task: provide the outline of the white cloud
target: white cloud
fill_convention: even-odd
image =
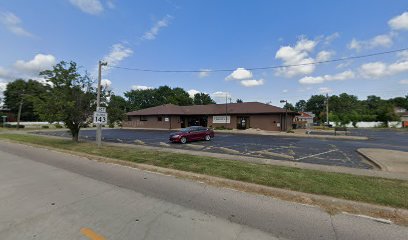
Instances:
[[[259,86],[264,84],[264,80],[262,79],[258,80],[252,79],[248,79],[250,80],[241,80],[240,82],[242,86],[249,87]]]
[[[22,23],[21,19],[11,12],[1,12],[0,15],[0,22],[11,32],[17,35],[22,36],[30,37],[33,36],[33,35],[22,27],[21,28],[21,23]]]
[[[221,98],[225,99],[226,97],[229,98],[232,96],[229,92],[218,91],[211,94],[214,98]]]
[[[309,53],[311,53],[314,49],[318,43],[317,41],[308,40],[307,38],[301,37],[297,42],[294,47],[290,46],[284,46],[279,49],[276,53],[275,58],[283,61],[284,65],[289,65],[306,64],[314,62],[313,58],[309,57]],[[299,75],[303,75],[312,73],[315,69],[315,65],[308,65],[293,67],[281,68],[276,71],[276,75],[282,75],[286,77],[291,77]]]
[[[395,33],[388,33],[390,34],[386,34],[378,35],[368,40],[364,41],[360,41],[353,38],[351,42],[348,44],[348,48],[354,50],[359,51],[363,49],[371,49],[381,47],[389,48],[388,47],[392,46],[393,42],[393,38],[395,35]]]
[[[354,62],[351,60],[347,60],[349,61],[345,61],[337,65],[336,68],[344,68],[349,66]]]
[[[389,64],[387,64],[383,62],[373,62],[364,64],[360,66],[360,71],[361,75],[365,78],[378,78],[386,76],[390,76],[405,72],[408,72],[408,60],[402,58],[397,61],[393,63]]]
[[[112,84],[112,82],[108,79],[102,79],[101,81],[101,85],[107,88],[110,88]]]
[[[193,89],[188,90],[187,92],[191,98],[194,98],[194,95],[198,93],[200,93],[200,91]]]
[[[118,65],[121,61],[130,56],[133,54],[133,50],[119,43],[118,44],[114,44],[111,48],[111,50],[107,56],[103,57],[103,61],[107,62],[108,64],[108,66],[114,66]]]
[[[395,17],[388,21],[389,26],[394,30],[408,30],[408,12],[405,12],[400,15]]]
[[[402,84],[408,84],[408,79],[403,79],[405,80],[400,80],[399,83]]]
[[[89,14],[96,15],[101,13],[105,10],[104,9],[100,1],[98,0],[70,0],[71,4],[72,4],[77,7],[82,11]]]
[[[252,73],[244,68],[237,68],[237,69],[230,74],[230,75],[225,78],[225,80],[240,80],[249,79],[253,77]]]
[[[204,78],[209,76],[211,69],[201,69],[199,73],[198,72],[198,77],[200,78]]]
[[[350,70],[333,75],[327,75],[319,76],[315,77],[309,76],[304,77],[299,80],[299,83],[304,84],[320,84],[329,81],[340,81],[354,78],[355,76],[354,72]]]
[[[0,93],[6,90],[6,87],[8,83],[6,82],[1,82],[0,80]]]
[[[316,57],[316,61],[320,62],[321,61],[326,61],[332,58],[332,57],[335,53],[332,51],[327,51],[323,50],[318,53]]]
[[[146,86],[140,85],[133,85],[132,88],[132,90],[142,90],[153,89],[153,87]]]
[[[328,94],[333,92],[333,90],[327,87],[322,87],[318,89],[318,93],[321,94]]]
[[[157,36],[160,30],[163,28],[168,26],[170,22],[173,17],[170,15],[166,15],[164,18],[156,22],[150,30],[144,33],[142,39],[149,40],[154,40]]]
[[[334,33],[324,38],[324,44],[328,45],[332,43],[331,42],[340,37],[340,34],[337,32]]]
[[[9,71],[0,66],[0,79],[3,78],[7,78],[9,75]]]
[[[284,93],[287,93],[288,91],[289,90],[285,89],[281,91]]]
[[[32,74],[36,74],[42,71],[50,69],[56,64],[56,59],[53,55],[49,54],[48,55],[42,54],[37,54],[33,59],[28,61],[20,60],[16,61],[14,65],[17,70]]]

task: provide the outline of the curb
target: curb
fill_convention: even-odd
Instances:
[[[370,157],[366,154],[360,149],[360,148],[356,150],[358,154],[359,154],[378,168],[379,168],[380,171],[387,171],[387,170],[386,166]]]

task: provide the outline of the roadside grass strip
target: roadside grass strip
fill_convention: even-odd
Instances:
[[[154,150],[140,149],[133,147],[127,147],[104,145],[100,148],[96,148],[94,143],[75,143],[70,140],[50,138],[39,136],[16,134],[0,134],[0,139],[6,139],[19,142],[65,150],[127,161],[207,175],[279,188],[302,192],[323,195],[350,200],[370,203],[394,207],[408,209],[408,181],[335,173],[326,172],[289,167],[278,166],[259,164],[202,156],[174,153]]]

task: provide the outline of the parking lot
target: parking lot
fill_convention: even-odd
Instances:
[[[168,138],[170,131],[147,130],[131,129],[103,129],[103,141],[164,147],[165,148],[174,148],[230,154],[264,158],[278,160],[282,160],[318,164],[370,169],[374,167],[355,151],[359,148],[381,148],[408,151],[408,131],[400,130],[352,130],[351,135],[368,136],[370,140],[330,140],[311,138],[303,138],[272,136],[242,134],[216,133],[216,137],[209,142],[201,141],[184,144],[169,143]],[[80,139],[95,140],[95,130],[85,130],[80,131]],[[56,136],[71,137],[68,131],[44,131],[36,133]]]

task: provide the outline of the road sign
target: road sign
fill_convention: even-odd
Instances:
[[[106,107],[97,107],[96,113],[97,112],[101,112],[106,113]]]
[[[107,124],[107,123],[108,117],[107,119],[108,114],[105,112],[94,112],[93,119],[93,123],[96,124]]]

